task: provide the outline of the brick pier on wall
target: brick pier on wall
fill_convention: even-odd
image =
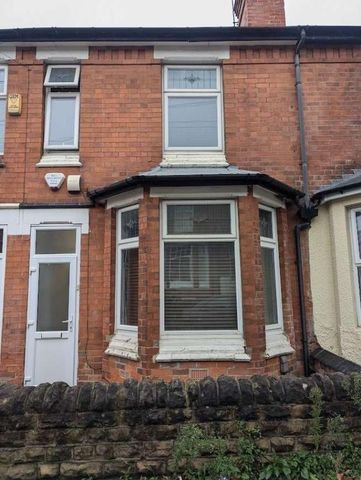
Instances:
[[[117,478],[123,474],[165,474],[174,472],[172,457],[174,441],[181,426],[192,423],[201,425],[209,431],[235,439],[239,436],[237,425],[240,420],[259,427],[262,434],[260,445],[266,451],[283,452],[309,447],[312,441],[310,434],[311,415],[310,390],[317,385],[322,390],[324,399],[322,416],[328,417],[337,414],[344,416],[345,434],[351,432],[355,443],[361,442],[361,416],[344,389],[345,375],[338,373],[327,375],[316,374],[310,378],[283,377],[279,379],[257,376],[248,380],[222,376],[215,380],[208,377],[198,382],[183,383],[176,379],[168,384],[161,382],[127,380],[122,384],[89,383],[73,387],[62,383],[44,384],[37,387],[20,387],[4,384],[0,386],[0,478],[5,480],[54,478],[58,479],[105,478]]]

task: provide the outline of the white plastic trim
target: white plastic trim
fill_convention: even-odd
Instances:
[[[278,197],[272,192],[268,190],[258,186],[254,186],[253,189],[253,195],[254,197],[259,199],[260,201],[266,205],[277,208],[286,208],[285,202]]]
[[[105,352],[106,354],[120,357],[125,358],[132,360],[139,360],[138,351],[138,333],[137,328],[133,330],[118,330],[115,334],[111,339],[108,347]]]
[[[276,330],[266,330],[266,347],[265,358],[271,358],[276,356],[285,355],[291,354],[295,352],[288,339],[281,329]]]
[[[232,185],[228,186],[210,186],[188,187],[152,187],[150,190],[150,197],[157,197],[167,199],[204,199],[208,197],[213,199],[222,198],[220,199],[229,198],[233,198],[241,196],[247,196],[248,193],[247,186],[243,185]]]
[[[53,152],[55,153],[45,152],[38,163],[35,165],[38,167],[78,167],[82,166],[80,159],[79,153]]]
[[[68,61],[66,62],[84,60],[89,58],[89,50],[88,46],[66,46],[47,46],[43,47],[39,45],[36,50],[36,58],[40,60],[46,60],[55,62]]]
[[[188,45],[180,46],[174,45],[176,46],[154,46],[154,58],[166,61],[171,61],[212,62],[216,62],[230,58],[230,47],[225,45],[216,46],[210,45],[204,46],[194,45]]]
[[[218,333],[204,333],[193,332],[186,334],[180,334],[179,331],[176,335],[166,334],[161,336],[160,341],[159,354],[155,357],[156,362],[189,361],[204,361],[208,360],[229,361],[242,361],[246,362],[250,361],[250,356],[245,351],[245,344],[242,335],[238,332],[226,333],[222,332]]]
[[[144,193],[143,188],[136,188],[134,190],[122,193],[108,199],[106,205],[106,209],[115,208],[119,208],[128,206],[138,202],[138,201],[144,197]]]
[[[7,208],[5,209],[0,209],[0,224],[7,225],[8,231],[8,235],[30,235],[30,226],[40,226],[46,224],[50,225],[54,224],[58,225],[60,223],[66,225],[81,225],[81,234],[87,234],[89,231],[89,208],[51,208],[29,209]]]
[[[15,60],[16,58],[16,47],[14,46],[9,46],[5,47],[0,47],[0,60],[1,62],[5,62],[11,60]]]

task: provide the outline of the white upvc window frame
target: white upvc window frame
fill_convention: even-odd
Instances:
[[[7,244],[7,225],[0,224],[0,229],[3,230],[3,237],[2,250],[0,253],[0,352],[1,354],[2,347],[3,337],[2,339],[3,325],[4,299],[5,285],[6,258]]]
[[[361,326],[361,301],[360,288],[358,274],[358,268],[361,268],[361,254],[358,243],[357,227],[356,214],[361,212],[361,207],[360,207],[350,209],[350,222],[351,226],[352,246],[352,264],[354,283],[354,289],[355,293],[356,303],[357,318],[358,326]]]
[[[223,100],[222,80],[221,69],[220,65],[208,65],[188,64],[186,65],[168,65],[164,66],[163,83],[163,133],[164,151],[167,152],[224,152],[224,123]],[[213,97],[217,98],[217,147],[173,147],[169,146],[168,109],[168,99],[172,97]],[[189,69],[215,69],[217,77],[217,89],[172,89],[168,88],[168,73],[169,69]]]
[[[161,336],[174,337],[190,336],[202,338],[203,336],[216,335],[228,335],[234,333],[243,334],[241,295],[240,253],[237,214],[237,206],[235,200],[164,200],[161,205],[161,239],[160,260],[161,264],[160,275],[160,285],[161,319]],[[165,243],[185,243],[206,242],[222,242],[227,241],[234,244],[235,262],[236,298],[237,314],[237,329],[233,330],[194,330],[170,331],[165,329],[165,274],[164,255]],[[168,234],[167,229],[167,209],[168,205],[208,205],[211,204],[225,204],[230,206],[230,213],[231,233],[227,234],[202,234],[176,235]]]
[[[4,144],[5,146],[5,141],[6,121],[6,104],[7,96],[8,76],[8,67],[9,66],[0,64],[0,70],[4,70],[4,87],[3,91],[0,91],[0,99],[1,101],[5,101],[5,105],[4,124]],[[0,155],[4,155],[4,151],[0,149]]]
[[[270,212],[272,216],[272,227],[273,237],[265,237],[260,235],[260,242],[261,248],[265,248],[273,250],[275,271],[275,282],[276,292],[277,310],[278,322],[274,324],[270,325],[266,325],[266,330],[271,331],[283,331],[284,327],[283,319],[282,296],[282,292],[280,271],[279,250],[278,243],[277,220],[277,214],[275,209],[271,207],[261,204],[258,209]]]
[[[44,145],[44,150],[78,150],[79,146],[79,125],[80,103],[80,93],[76,91],[72,92],[56,92],[48,91],[46,95],[45,122]],[[51,102],[53,98],[69,98],[71,97],[75,97],[75,110],[74,133],[74,143],[71,145],[49,145],[50,124],[51,112]]]
[[[139,204],[133,205],[123,208],[118,209],[116,215],[116,240],[117,244],[116,251],[116,279],[115,284],[116,288],[115,303],[115,328],[116,332],[122,331],[135,332],[139,331],[137,326],[122,324],[121,313],[122,306],[121,303],[121,292],[122,286],[121,282],[122,276],[122,272],[121,259],[123,250],[139,249],[139,236],[126,239],[121,239],[121,221],[122,213],[127,212],[125,211],[139,210]]]
[[[44,86],[49,87],[78,87],[79,83],[80,73],[80,65],[69,64],[67,65],[49,65],[47,68],[46,74],[44,82]],[[58,69],[60,68],[70,68],[75,69],[75,73],[73,82],[51,82],[50,79],[51,73],[53,69]]]

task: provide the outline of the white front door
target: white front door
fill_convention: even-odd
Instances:
[[[25,362],[25,385],[37,385],[44,382],[64,381],[70,385],[76,384],[76,365],[77,299],[78,290],[77,285],[80,238],[80,231],[77,227],[45,226],[43,227],[33,227],[31,233],[31,243],[27,332]]]

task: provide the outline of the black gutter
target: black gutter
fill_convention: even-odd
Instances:
[[[352,45],[361,43],[361,27],[353,26],[294,26],[290,27],[199,27],[177,28],[102,28],[98,27],[84,28],[53,27],[45,28],[0,29],[0,43],[26,43],[30,44],[48,42],[128,42],[132,43],[173,42],[216,42],[271,41],[292,42],[297,43],[300,37],[300,32],[304,29],[307,34],[307,46],[322,45]]]
[[[291,200],[296,201],[303,196],[303,193],[265,174],[260,174],[228,175],[187,175],[172,175],[168,176],[160,175],[148,176],[139,175],[127,178],[104,187],[92,190],[88,192],[89,198],[94,201],[100,201],[133,188],[141,186],[175,186],[224,185],[257,185],[269,189],[278,194]]]
[[[297,273],[298,281],[299,299],[300,303],[301,325],[301,329],[303,352],[304,373],[305,377],[310,375],[310,356],[308,340],[307,315],[306,313],[305,300],[304,275],[303,268],[303,258],[301,244],[301,232],[305,230],[310,228],[310,223],[304,223],[295,226],[296,255]]]
[[[94,207],[94,203],[86,202],[88,203],[57,203],[59,204],[53,203],[20,203],[19,205],[19,209],[55,209],[60,208],[64,209],[79,208],[90,208]]]
[[[356,183],[348,185],[331,187],[324,190],[320,191],[317,192],[313,195],[311,200],[315,203],[320,203],[324,197],[334,193],[338,193],[342,194],[350,190],[357,189],[361,188],[361,181],[360,179],[359,183]]]

